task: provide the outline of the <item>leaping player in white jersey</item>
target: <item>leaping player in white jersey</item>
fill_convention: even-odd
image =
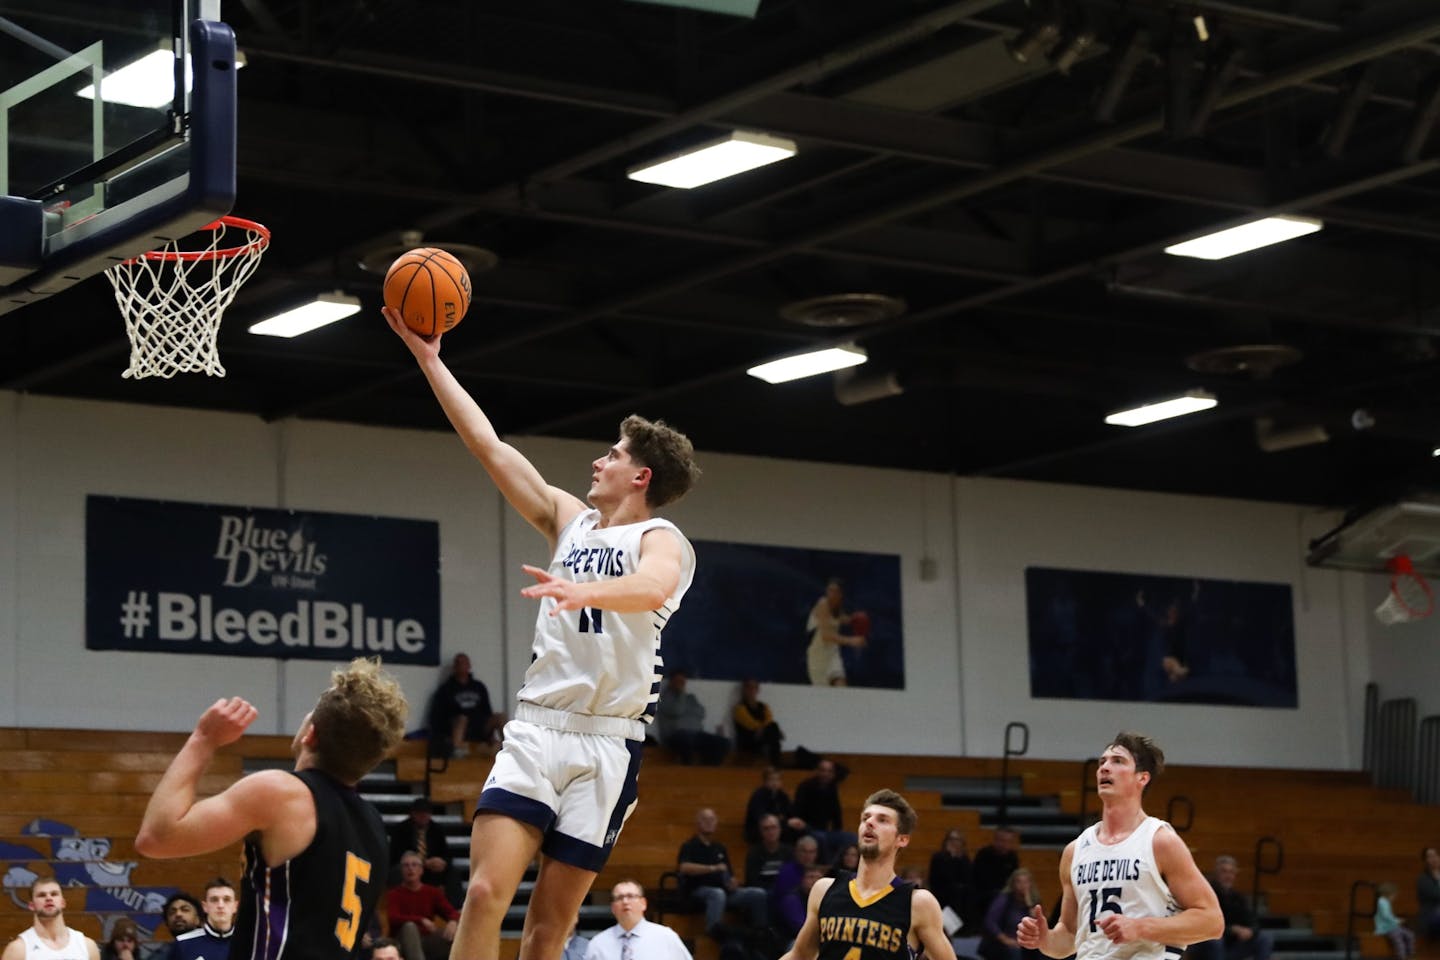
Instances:
[[[503,745],[479,798],[471,837],[471,874],[452,951],[459,960],[492,960],[500,955],[500,925],[529,864],[539,853],[540,869],[524,920],[520,960],[559,960],[575,917],[633,808],[645,729],[655,713],[661,675],[660,632],[691,583],[695,565],[694,549],[675,526],[651,512],[685,494],[698,476],[689,439],[671,428],[633,415],[622,422],[619,441],[594,462],[587,503],[547,483],[527,458],[501,439],[487,417],[439,358],[439,337],[419,338],[387,307],[384,316],[415,357],[452,425],[510,504],[545,537],[553,556],[548,569],[523,567],[537,582],[520,592],[540,602],[530,662]]]
[[[1121,732],[1102,753],[1097,770],[1097,789],[1102,805],[1102,818],[1068,845],[1062,855],[1059,871],[1063,894],[1059,924],[1050,928],[1040,905],[1019,923],[1016,936],[1022,948],[1037,949],[1053,959],[1075,955],[1077,960],[1178,960],[1185,945],[1221,937],[1224,920],[1214,891],[1196,865],[1189,850],[1167,822],[1146,815],[1142,808],[1143,791],[1163,771],[1164,755],[1157,745],[1141,735]]]

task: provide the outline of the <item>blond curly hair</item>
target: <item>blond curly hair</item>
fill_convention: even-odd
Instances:
[[[398,682],[381,668],[379,659],[356,658],[347,667],[334,669],[331,676],[331,686],[321,694],[310,717],[315,731],[315,750],[317,766],[344,783],[354,783],[371,771],[402,740],[409,706]]]

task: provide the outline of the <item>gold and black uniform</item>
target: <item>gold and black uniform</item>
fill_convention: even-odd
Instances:
[[[818,911],[820,947],[817,960],[910,960],[912,954],[908,942],[911,920],[911,900],[914,886],[896,880],[888,887],[862,900],[854,881],[842,877],[835,880],[822,898]]]

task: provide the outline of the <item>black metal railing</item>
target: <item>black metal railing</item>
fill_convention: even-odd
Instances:
[[[1373,920],[1377,904],[1378,894],[1378,888],[1375,883],[1361,880],[1353,883],[1350,890],[1346,933],[1345,956],[1346,960],[1351,960],[1356,945],[1355,926],[1357,918],[1367,920]],[[1358,892],[1363,888],[1370,891],[1371,899],[1368,911],[1356,911]]]
[[[1177,833],[1186,833],[1193,825],[1195,806],[1192,800],[1186,795],[1178,794],[1172,796],[1167,803],[1166,814],[1165,818]],[[1183,811],[1185,816],[1183,823],[1177,818],[1177,808]]]
[[[1284,855],[1283,843],[1275,836],[1265,835],[1257,840],[1253,853],[1254,873],[1252,884],[1251,900],[1252,913],[1257,919],[1261,914],[1261,899],[1262,895],[1261,880],[1262,875],[1276,875],[1283,869]],[[1267,850],[1274,851],[1273,863],[1267,863],[1264,855]]]
[[[1421,722],[1418,735],[1414,797],[1416,802],[1424,804],[1440,804],[1440,716],[1425,717]]]
[[[1417,717],[1416,701],[1411,697],[1381,702],[1377,717],[1373,779],[1374,785],[1384,788],[1413,789],[1414,782]]]
[[[1002,758],[1001,782],[997,826],[1008,827],[1009,777],[1009,760],[1011,756],[1021,756],[1028,752],[1029,734],[1028,725],[1022,722],[1011,722],[1006,725],[1004,733],[1004,752]],[[1022,738],[1018,748],[1012,747],[1012,731],[1020,731]]]
[[[1365,685],[1363,711],[1362,756],[1362,769],[1371,775],[1373,783],[1377,750],[1376,745],[1379,704],[1379,689],[1376,683],[1370,682]]]

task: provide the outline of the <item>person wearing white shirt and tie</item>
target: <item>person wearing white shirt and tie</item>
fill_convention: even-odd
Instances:
[[[633,880],[622,880],[613,887],[611,897],[611,910],[618,923],[591,938],[584,960],[692,960],[691,955],[679,936],[671,928],[645,920],[647,902],[643,887]]]

